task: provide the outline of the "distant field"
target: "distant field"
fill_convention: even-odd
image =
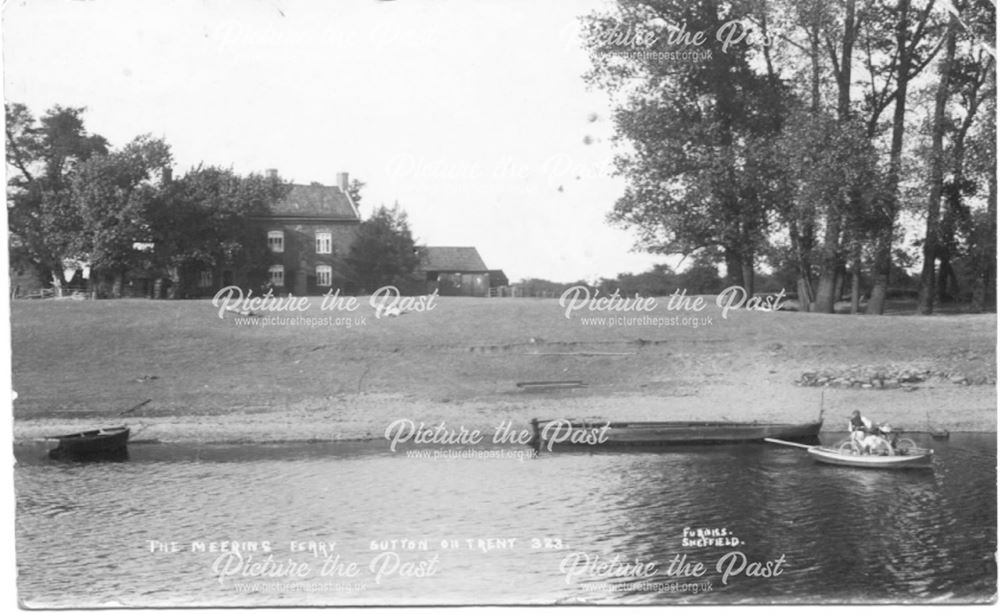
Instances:
[[[583,380],[588,386],[573,397],[612,399],[626,415],[629,398],[686,398],[710,408],[725,403],[724,417],[737,417],[755,408],[808,405],[814,413],[818,391],[793,385],[804,370],[853,365],[926,365],[967,376],[972,386],[939,385],[924,405],[936,411],[941,399],[973,399],[974,404],[994,403],[996,315],[876,317],[738,311],[723,319],[714,304],[698,314],[702,326],[583,325],[580,318],[605,314],[577,312],[568,320],[555,299],[495,299],[441,298],[433,311],[376,320],[366,304],[353,315],[367,317],[364,326],[239,326],[233,313],[220,320],[209,301],[15,301],[12,306],[13,384],[19,396],[14,408],[17,419],[111,415],[146,398],[154,399],[146,415],[177,416],[279,411],[289,407],[324,406],[361,396],[378,395],[438,407],[462,402],[532,404],[537,396],[518,392],[516,382],[539,380]],[[847,391],[839,403],[848,404],[861,393],[873,404],[923,408],[921,392]],[[345,315],[321,311],[315,298],[311,310],[301,315],[312,319]],[[659,310],[645,315],[661,318],[689,315],[667,310],[661,298]]]

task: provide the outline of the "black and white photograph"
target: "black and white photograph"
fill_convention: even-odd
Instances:
[[[7,496],[13,543],[9,584],[22,610],[415,606],[996,605],[997,595],[997,317],[996,2],[990,0],[11,0],[2,4],[5,141],[8,366],[2,369],[13,450]]]

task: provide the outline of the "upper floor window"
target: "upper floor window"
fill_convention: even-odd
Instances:
[[[332,234],[329,232],[322,231],[316,233],[315,244],[316,254],[332,254]]]
[[[198,286],[201,288],[210,288],[213,284],[213,276],[211,271],[200,271],[198,281]]]
[[[332,286],[332,268],[328,265],[318,265],[316,268],[316,280],[317,286]]]
[[[268,234],[267,243],[270,250],[275,253],[283,253],[284,249],[284,235],[283,231],[277,230],[267,232]]]
[[[269,269],[269,276],[271,285],[284,287],[284,269],[283,265],[272,265]]]

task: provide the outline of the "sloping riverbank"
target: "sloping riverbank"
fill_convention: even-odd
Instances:
[[[852,409],[907,430],[927,430],[928,424],[956,431],[996,431],[996,317],[989,315],[862,317],[766,312],[730,312],[726,319],[710,307],[698,321],[660,306],[645,320],[586,320],[579,313],[567,318],[555,299],[442,299],[433,311],[375,320],[370,314],[357,326],[338,325],[316,307],[301,320],[274,325],[251,325],[228,314],[221,320],[208,301],[14,301],[12,312],[15,439],[28,439],[124,421],[135,428],[134,439],[199,442],[344,440],[382,437],[387,425],[397,419],[491,431],[504,421],[525,429],[532,418],[591,417],[613,420],[714,420],[809,421],[826,409],[826,430],[839,431]],[[939,373],[962,374],[961,382],[934,376],[898,387],[802,385],[803,373],[849,373],[858,365],[913,365]],[[517,382],[581,380],[583,388],[556,392],[524,393]],[[148,397],[151,404],[122,417],[116,414]]]

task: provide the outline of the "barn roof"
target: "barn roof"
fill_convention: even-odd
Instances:
[[[421,249],[421,270],[428,272],[432,271],[449,272],[487,272],[488,269],[475,247],[426,247]]]
[[[490,280],[490,286],[492,287],[509,286],[509,280],[505,274],[503,270],[489,270]]]

